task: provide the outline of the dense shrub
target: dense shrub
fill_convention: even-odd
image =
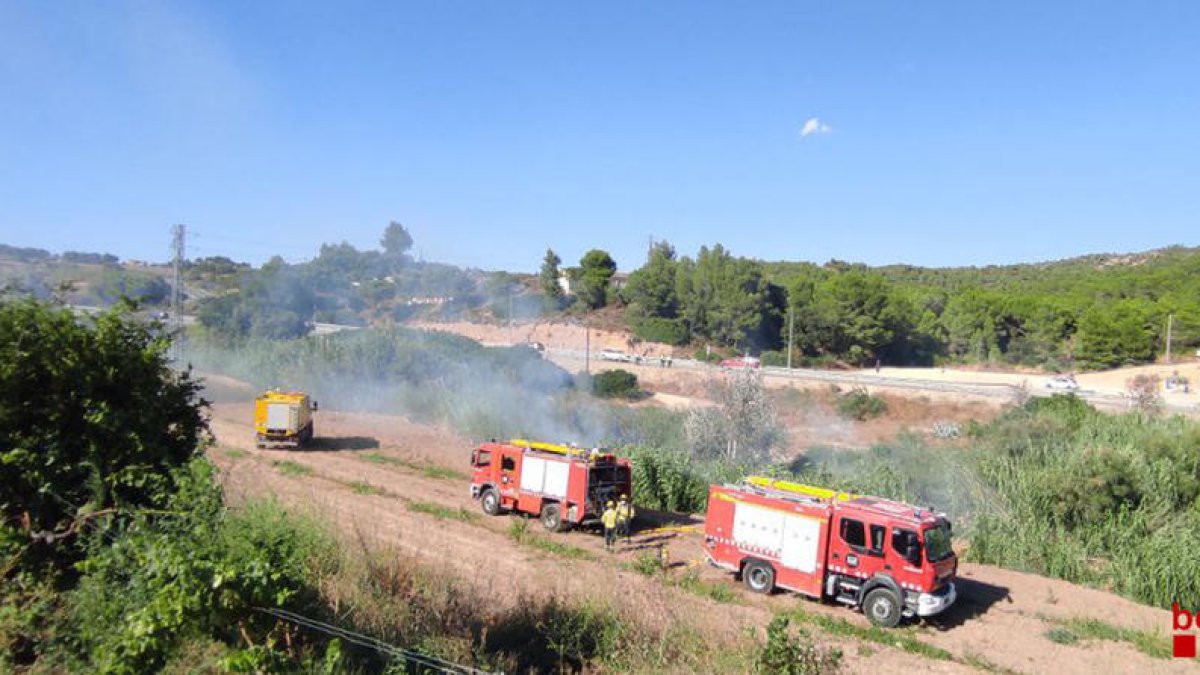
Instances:
[[[74,532],[99,512],[163,505],[174,491],[172,469],[189,462],[208,433],[196,382],[187,374],[170,370],[167,358],[168,341],[119,308],[88,321],[78,320],[71,311],[32,301],[0,303],[0,512],[0,553],[30,571],[44,564],[65,572],[82,553]]]
[[[639,393],[637,376],[630,372],[620,369],[599,372],[592,379],[592,392],[597,396],[603,398],[632,398]]]
[[[779,367],[787,365],[787,354],[786,350],[781,351],[776,350],[762,352],[759,357],[763,366],[768,366]]]
[[[1200,604],[1200,567],[1185,551],[1194,544],[1200,497],[1200,427],[1185,418],[1155,419],[1138,414],[1102,415],[1074,397],[1034,399],[974,433],[981,447],[977,474],[992,491],[992,498],[981,504],[971,532],[971,556],[978,560],[1113,588],[1143,602],[1165,607],[1174,602]]]
[[[843,418],[861,421],[878,418],[887,412],[887,404],[881,397],[870,394],[865,388],[856,388],[846,393],[838,396],[835,406],[838,413]]]
[[[822,675],[839,671],[842,655],[839,650],[826,651],[815,645],[809,633],[802,628],[789,630],[789,618],[778,614],[767,627],[767,639],[759,654],[755,664],[755,672],[767,675]]]
[[[253,611],[255,607],[283,607],[311,614],[319,607],[313,581],[335,569],[336,561],[332,540],[313,523],[289,516],[273,503],[256,503],[227,517],[211,464],[196,459],[180,481],[181,488],[168,507],[169,515],[145,512],[122,534],[109,541],[98,541],[96,551],[79,566],[84,577],[69,599],[71,632],[78,644],[69,656],[85,664],[88,671],[106,673],[134,673],[158,670],[185,641],[201,638],[225,643],[231,650],[227,658],[242,662],[271,661],[270,654],[237,654],[237,643],[248,640],[255,644],[276,642],[282,637],[276,621]]]
[[[673,345],[682,345],[687,343],[690,338],[686,324],[682,320],[657,317],[644,317],[631,320],[631,327],[635,335],[644,341],[662,343]]]

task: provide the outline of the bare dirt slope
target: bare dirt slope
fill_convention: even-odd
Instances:
[[[339,531],[420,555],[491,591],[489,603],[515,603],[531,595],[600,599],[618,604],[649,627],[688,623],[710,642],[745,647],[748,628],[761,632],[776,611],[794,607],[868,626],[861,614],[785,594],[766,597],[749,594],[726,575],[701,564],[701,539],[695,533],[643,532],[617,554],[605,554],[600,537],[580,531],[551,536],[586,552],[582,558],[563,557],[516,543],[506,532],[515,517],[486,518],[469,497],[466,474],[469,442],[445,430],[412,424],[398,417],[325,411],[318,415],[319,449],[296,451],[254,449],[249,403],[216,403],[212,425],[219,444],[209,453],[220,467],[231,500],[274,495],[292,505],[312,510],[334,522]],[[945,616],[905,631],[914,638],[949,651],[955,660],[938,660],[842,635],[818,634],[823,642],[843,648],[849,672],[971,672],[982,667],[1029,673],[1199,672],[1192,662],[1151,659],[1124,642],[1085,641],[1071,645],[1054,644],[1044,634],[1053,625],[1044,618],[1090,617],[1115,625],[1165,633],[1170,628],[1170,613],[1060,581],[983,566],[963,564],[960,603]],[[728,584],[735,590],[733,603],[720,603],[640,575],[621,565],[665,542],[674,561],[695,566],[706,580]],[[429,508],[444,508],[452,517],[435,517]],[[667,515],[666,520],[682,521],[685,517]]]
[[[553,350],[583,351],[587,348],[596,353],[603,349],[613,349],[632,354],[655,357],[675,354],[678,350],[666,344],[633,341],[632,334],[627,331],[586,328],[581,324],[545,321],[512,325],[500,324],[486,324],[463,321],[455,322],[419,322],[408,322],[409,327],[457,334],[471,338],[486,345],[508,345],[539,342]]]

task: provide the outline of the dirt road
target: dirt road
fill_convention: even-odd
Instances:
[[[558,555],[517,543],[506,533],[515,516],[485,517],[469,497],[466,475],[469,442],[445,430],[412,424],[398,417],[322,411],[318,417],[318,449],[299,451],[254,449],[248,402],[215,403],[212,424],[218,443],[209,453],[220,468],[231,501],[272,494],[295,507],[309,509],[335,523],[339,531],[419,556],[455,572],[474,587],[490,589],[489,602],[501,605],[532,596],[594,598],[615,603],[650,628],[687,624],[711,643],[746,648],[748,629],[761,632],[775,612],[800,606],[809,614],[844,619],[858,628],[870,625],[861,614],[786,594],[763,597],[747,592],[726,575],[701,563],[701,540],[696,534],[644,533],[617,554],[605,554],[600,538],[582,531],[550,536],[583,552],[576,556]],[[843,648],[848,672],[1053,672],[1057,674],[1137,672],[1200,673],[1194,661],[1152,659],[1125,642],[1083,641],[1070,645],[1055,644],[1046,637],[1054,619],[1093,618],[1113,625],[1166,634],[1171,624],[1170,613],[1060,581],[983,566],[963,564],[959,604],[941,618],[897,632],[951,653],[953,659],[936,659],[847,635],[816,632],[820,641]],[[656,551],[660,542],[668,544],[672,559],[694,567],[705,581],[730,585],[734,601],[723,603],[636,573],[624,565],[643,553]],[[243,398],[235,384],[219,382],[228,401]]]

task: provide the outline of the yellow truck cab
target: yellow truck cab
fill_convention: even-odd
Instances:
[[[303,392],[286,392],[276,389],[265,392],[255,399],[254,419],[256,438],[256,447],[265,449],[268,445],[297,448],[309,442],[313,436],[313,424],[312,413],[318,410],[317,402]]]

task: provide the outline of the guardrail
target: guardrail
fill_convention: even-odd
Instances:
[[[1007,383],[955,382],[917,378],[887,377],[867,373],[828,371],[800,368],[789,369],[778,366],[764,366],[761,371],[766,378],[829,383],[842,385],[900,389],[1012,399],[1017,396],[1021,386]],[[1129,407],[1128,398],[1123,395],[1083,389],[1066,392],[1044,388],[1031,387],[1026,390],[1029,396],[1047,397],[1062,393],[1071,393],[1091,403],[1119,407]],[[706,364],[692,359],[672,359],[671,368],[694,370],[706,368],[720,370],[719,366]],[[554,349],[547,348],[546,354],[578,359],[585,359],[586,353],[582,350]],[[1163,407],[1174,412],[1196,412],[1196,405],[1165,402]],[[643,359],[642,367],[658,367],[657,358]],[[598,363],[619,363],[601,359],[598,352],[592,352],[590,359]]]

